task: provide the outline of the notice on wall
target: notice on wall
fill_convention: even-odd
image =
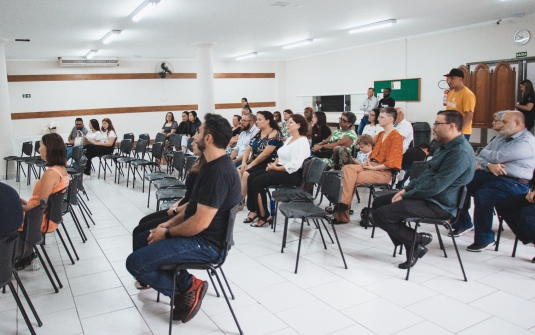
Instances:
[[[401,88],[401,81],[393,81],[391,85],[392,90],[400,90]]]

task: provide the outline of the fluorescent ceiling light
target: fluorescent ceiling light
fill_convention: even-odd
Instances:
[[[312,39],[307,39],[305,40],[304,40],[296,42],[289,44],[283,46],[283,49],[288,49],[303,46],[309,44],[314,40]]]
[[[381,21],[364,25],[351,28],[348,29],[348,32],[351,34],[370,30],[387,27],[394,25],[397,21],[398,20],[392,19],[389,20]]]
[[[87,54],[86,52],[85,58],[88,59],[88,60],[93,58],[94,56],[98,51],[99,50],[90,50]]]
[[[257,52],[254,52],[246,54],[236,57],[236,60],[241,60],[255,57],[259,54]]]
[[[142,18],[155,7],[161,1],[159,0],[146,0],[129,15],[132,19],[135,22],[139,21]]]
[[[109,43],[117,37],[121,32],[121,30],[112,30],[104,36],[101,40],[103,44],[107,44]]]

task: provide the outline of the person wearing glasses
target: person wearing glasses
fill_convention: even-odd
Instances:
[[[458,111],[438,111],[432,130],[434,140],[441,144],[434,154],[432,160],[428,161],[427,167],[417,179],[413,180],[402,190],[397,193],[378,197],[373,204],[373,213],[371,219],[376,226],[386,231],[395,245],[405,245],[407,261],[398,265],[399,269],[406,269],[415,265],[418,259],[423,257],[428,251],[426,247],[432,240],[432,235],[428,233],[418,233],[414,241],[414,229],[406,225],[404,219],[412,217],[421,217],[437,219],[452,219],[456,214],[457,200],[460,189],[472,180],[476,166],[474,151],[462,135],[463,116]],[[413,240],[415,243],[413,257],[408,259]]]
[[[342,180],[343,187],[342,202],[344,208],[337,213],[335,217],[338,223],[348,223],[350,219],[349,211],[355,191],[355,187],[365,184],[389,183],[392,179],[392,170],[401,170],[403,151],[403,138],[393,126],[394,122],[397,117],[397,111],[393,108],[381,108],[379,116],[379,123],[385,130],[378,134],[375,142],[375,146],[368,158],[363,164],[351,164],[343,166],[342,170],[344,174]]]
[[[477,162],[477,168],[473,180],[467,185],[468,195],[474,197],[474,213],[472,218],[466,208],[462,210],[460,218],[454,226],[453,236],[459,236],[474,229],[474,243],[467,247],[467,251],[478,252],[493,246],[495,234],[492,229],[494,205],[500,200],[529,192],[529,184],[535,165],[535,138],[525,127],[524,115],[517,111],[506,111],[501,120],[502,126],[497,137],[481,150],[476,158]]]
[[[336,130],[326,139],[313,146],[311,150],[313,155],[324,160],[329,166],[333,167],[332,155],[335,148],[339,146],[346,148],[349,153],[351,153],[356,143],[358,137],[353,128],[353,126],[356,120],[356,116],[351,112],[343,112],[339,120],[340,129]]]
[[[242,164],[243,155],[248,146],[250,141],[252,137],[258,130],[255,124],[256,122],[256,116],[251,113],[247,114],[243,115],[240,121],[241,125],[242,131],[239,136],[236,145],[230,155],[230,157],[237,168]]]

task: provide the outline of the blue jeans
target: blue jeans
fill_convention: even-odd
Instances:
[[[135,237],[134,241],[134,252],[130,254],[126,261],[126,269],[139,281],[150,286],[159,292],[167,296],[171,296],[173,285],[173,271],[162,271],[158,270],[160,266],[183,263],[219,263],[222,259],[224,253],[212,247],[202,238],[198,236],[186,237],[178,237],[164,240],[148,246],[147,239],[150,231],[148,230]],[[192,276],[185,270],[181,270],[176,280],[176,285],[175,294],[186,291],[191,287],[192,281]]]
[[[494,205],[500,200],[521,194],[526,194],[529,190],[529,186],[513,179],[501,176],[496,176],[492,173],[481,170],[476,170],[473,180],[467,185],[468,195],[474,197],[474,212],[473,223],[468,211],[468,206],[465,206],[461,212],[459,220],[454,227],[458,229],[468,229],[475,225],[475,234],[474,243],[479,244],[484,244],[493,243],[495,234],[492,229]]]
[[[361,120],[358,128],[357,133],[359,136],[362,135],[364,128],[367,124],[370,124],[369,120],[369,116],[365,115],[367,116],[363,116],[363,118]]]
[[[66,146],[66,161],[67,161],[72,158],[72,152],[73,148],[72,146],[68,146],[67,148]]]
[[[396,184],[396,188],[399,189],[400,189],[404,186],[405,182],[409,179],[412,168],[412,165],[402,165],[402,170],[405,171],[405,174],[403,179]]]

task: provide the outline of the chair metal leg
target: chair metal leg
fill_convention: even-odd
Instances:
[[[438,225],[435,225],[436,230],[439,242],[440,249],[444,251],[443,252],[446,259],[448,257],[446,251],[446,249],[443,243],[440,232],[439,231]]]
[[[499,246],[501,235],[502,230],[503,232],[503,219],[499,216],[498,215],[499,225],[499,226],[497,234],[497,239],[495,245],[495,251],[497,251],[499,250]]]
[[[37,313],[33,304],[29,296],[26,291],[24,286],[18,275],[17,271],[12,271],[12,272],[23,294],[29,307],[33,314],[40,328],[43,324]]]
[[[70,213],[72,218],[79,233],[83,243],[87,242],[87,238],[84,232],[78,219],[78,218],[74,212],[73,208],[72,207],[69,209],[69,213]],[[86,223],[89,229],[89,226],[86,220]]]
[[[287,232],[288,226],[288,219],[286,216],[285,219],[283,234],[283,239],[282,243],[281,252],[282,254],[284,251],[284,249],[286,245]]]
[[[332,244],[334,244],[334,239],[333,241],[332,237],[327,228],[324,221],[322,219],[321,221],[324,227],[326,232],[327,232],[327,234],[330,239]]]
[[[212,285],[213,286],[216,293],[216,296],[219,297],[220,297],[220,295],[214,282],[212,276],[214,275],[211,271],[207,269],[208,270],[206,270],[208,274],[211,281]]]
[[[516,252],[519,239],[516,236],[514,246],[512,254],[512,257],[515,257],[516,256]]]
[[[416,242],[417,232],[418,225],[416,222],[415,226],[414,231],[413,241],[411,245],[411,249],[408,255],[407,256],[407,261],[408,265],[407,269],[406,280],[408,281],[410,273],[412,259],[414,254],[414,250]]]
[[[302,219],[300,233],[298,245],[298,250],[296,260],[295,272],[293,273],[297,274],[298,265],[300,254],[301,243],[302,239],[302,234],[305,220],[303,217]]]
[[[149,181],[148,193],[147,208],[149,208],[150,200],[151,187],[152,181]]]
[[[73,265],[75,264],[74,259],[73,259],[71,254],[61,234],[58,227],[58,229],[56,229],[56,231],[68,255],[70,260]]]
[[[452,239],[460,266],[463,274],[464,280],[466,282],[467,282],[467,278],[465,272],[461,259],[456,242],[450,225],[448,223],[447,227],[452,238]]]
[[[35,331],[22,304],[21,300],[16,292],[14,285],[10,282],[8,285],[17,304],[21,312],[29,330],[32,335],[36,335]]]
[[[41,265],[44,269],[54,289],[55,293],[58,293],[59,291],[58,286],[57,288],[56,284],[51,276],[50,272],[39,251],[36,245],[35,247],[34,245],[33,249],[36,254],[37,254],[39,259],[41,263]]]
[[[243,335],[243,332],[240,326],[236,316],[231,305],[223,286],[217,272],[214,271],[216,278],[222,291],[228,306],[230,310],[236,324],[239,331],[240,335]]]
[[[342,259],[344,263],[345,269],[348,269],[347,264],[345,260],[344,254],[343,254],[341,246],[336,232],[335,226],[331,220],[331,224],[335,238],[337,242]]]
[[[61,225],[63,226],[64,231],[74,253],[77,260],[79,260],[79,257],[74,246],[66,228],[65,224],[62,221]],[[59,231],[59,226],[58,229]]]
[[[219,270],[220,270],[224,280],[226,284],[232,299],[233,301],[235,298],[230,286],[224,273],[222,267],[220,267]]]
[[[178,271],[175,271],[173,277],[173,284],[172,293],[170,301],[170,307],[169,326],[169,335],[172,335],[172,330],[173,314],[174,300],[175,296],[176,282],[176,272]]]
[[[326,245],[321,228],[321,227],[315,218],[314,220],[313,218],[313,221],[317,229],[319,230],[322,241],[325,249],[327,249]],[[307,218],[306,220],[309,225],[309,222]]]
[[[43,253],[52,272],[55,278],[58,283],[59,288],[63,288],[63,286],[57,274],[47,253],[45,247],[44,249],[44,245],[41,244],[40,246]],[[40,254],[37,249],[36,247],[35,249],[37,254],[41,261],[41,264],[45,264],[44,263]]]

